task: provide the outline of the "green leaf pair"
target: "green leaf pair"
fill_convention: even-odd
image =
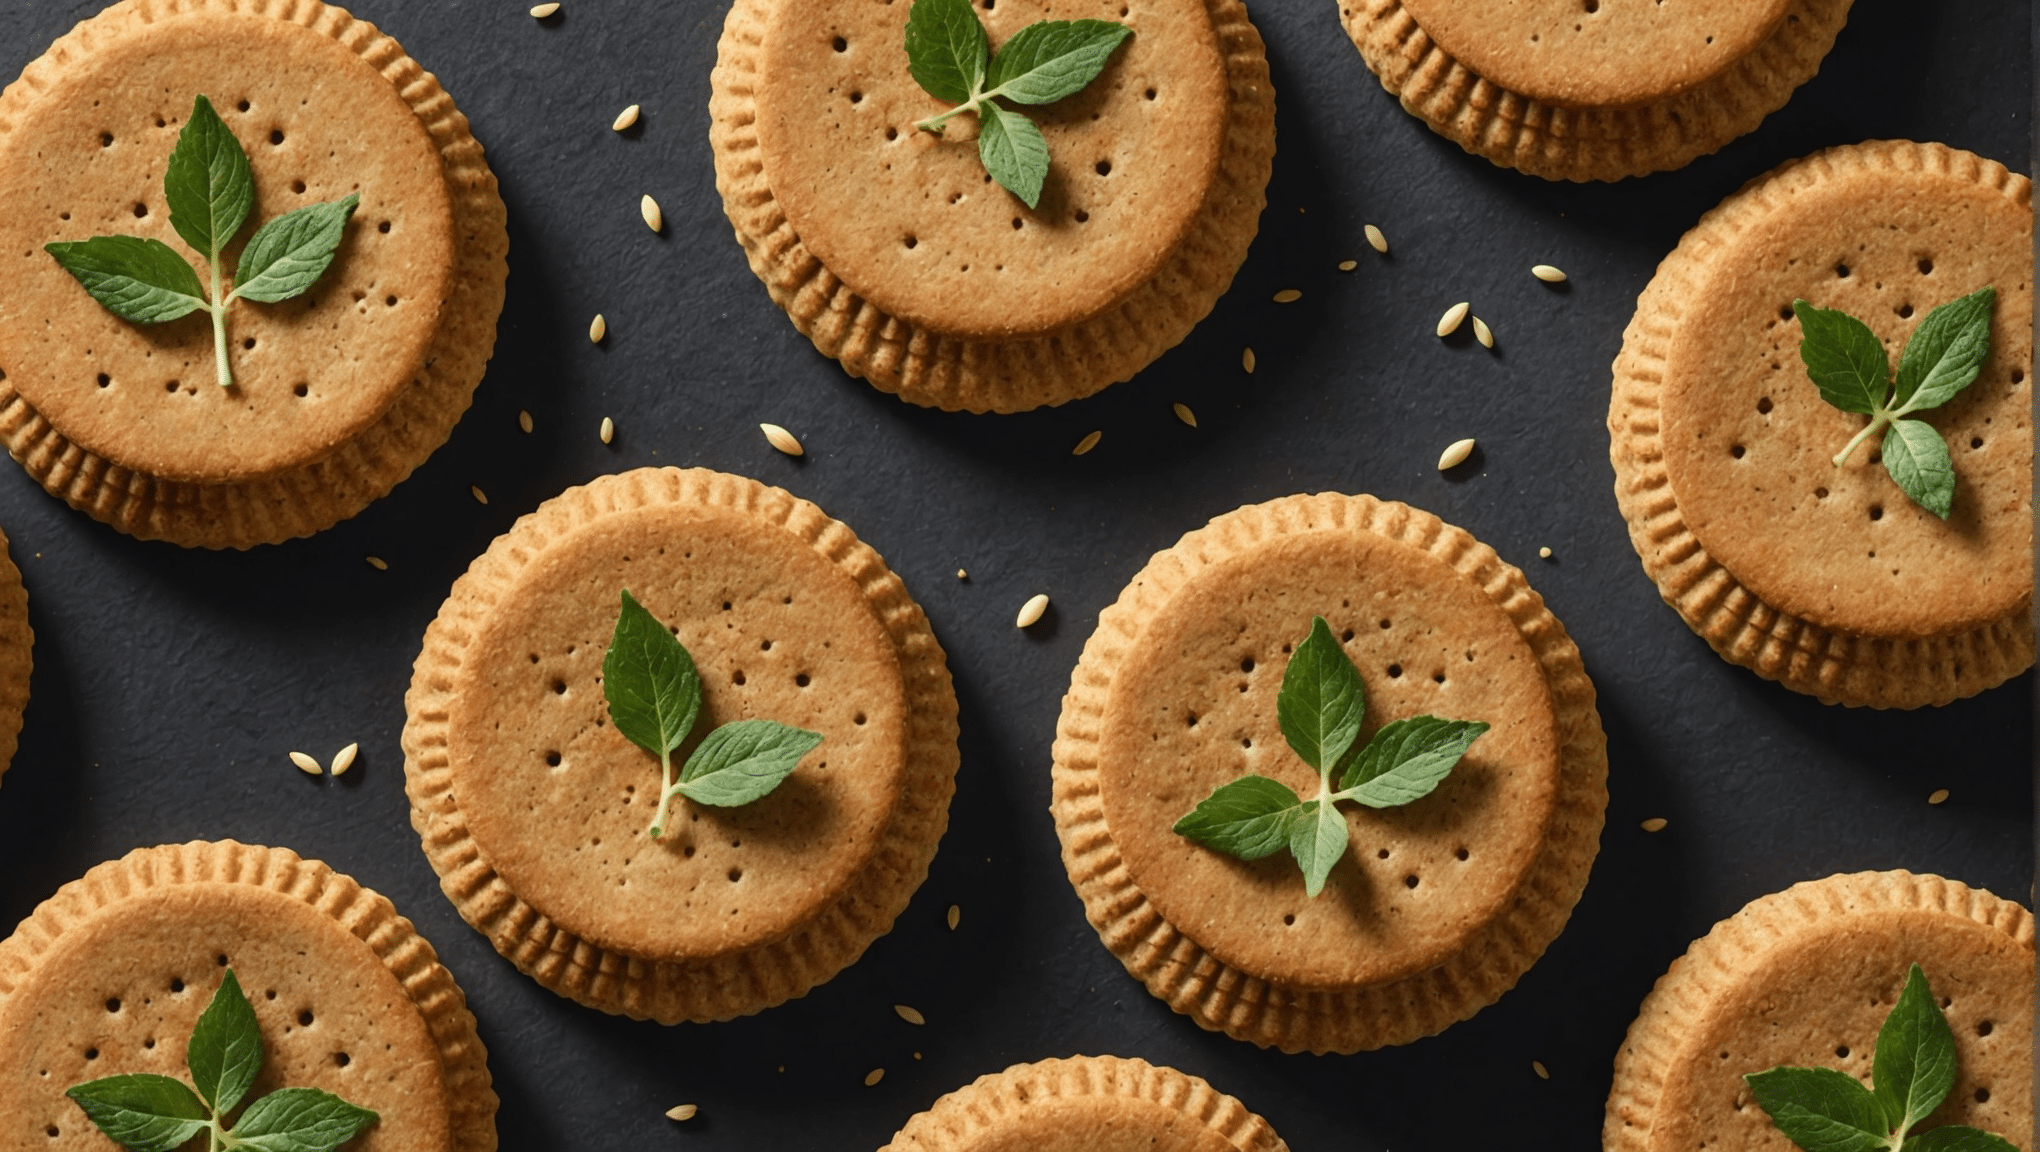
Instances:
[[[221,254],[246,222],[254,197],[252,172],[245,152],[204,95],[199,95],[167,165],[164,186],[172,227],[206,262],[212,280],[209,295],[189,262],[161,241],[127,236],[105,236],[46,245],[46,250],[102,305],[121,318],[139,324],[161,324],[201,310],[211,314],[214,326],[217,380],[223,388],[233,384],[225,327],[226,310],[236,298],[274,304],[304,293],[328,269],[359,199],[358,194],[296,210],[262,225],[241,252],[232,291],[223,296]]]
[[[1176,833],[1244,860],[1258,860],[1288,847],[1304,873],[1308,895],[1316,897],[1349,844],[1348,826],[1336,803],[1347,799],[1376,809],[1405,805],[1434,791],[1489,724],[1422,715],[1389,722],[1364,746],[1358,744],[1367,700],[1359,673],[1322,617],[1315,617],[1309,635],[1295,650],[1286,667],[1277,703],[1278,723],[1292,750],[1321,775],[1318,796],[1306,802],[1282,782],[1252,774],[1220,787],[1172,827]]]
[[[2010,1142],[1972,1127],[1953,1125],[1915,1134],[1911,1130],[1930,1115],[1946,1097],[1956,1081],[1956,1051],[1951,1031],[1929,988],[1920,965],[1912,964],[1904,989],[1879,1031],[1872,1067],[1874,1090],[1837,1069],[1784,1066],[1744,1076],[1752,1092],[1779,1131],[1808,1152],[2018,1152]]]
[[[1816,309],[1802,299],[1792,305],[1802,325],[1801,358],[1824,400],[1841,411],[1869,415],[1872,419],[1833,460],[1838,468],[1872,435],[1885,430],[1881,451],[1890,478],[1917,504],[1945,520],[1951,512],[1955,483],[1952,461],[1941,434],[1922,420],[1905,419],[1912,413],[1940,407],[1974,381],[1990,351],[1990,323],[1995,297],[1994,287],[1987,287],[1934,309],[1920,323],[1903,350],[1895,383],[1890,379],[1888,359],[1881,343],[1865,324],[1842,311]]]
[[[739,807],[764,797],[779,786],[804,756],[823,741],[821,734],[767,720],[740,720],[712,729],[685,762],[676,781],[670,757],[697,725],[701,707],[701,682],[691,657],[678,638],[624,589],[620,614],[602,669],[607,708],[618,729],[628,739],[660,757],[663,776],[662,795],[649,832],[653,840],[661,836],[675,794],[714,807]]]
[[[258,1021],[231,968],[187,1041],[186,1061],[193,1085],[159,1074],[122,1074],[73,1086],[66,1092],[110,1139],[134,1152],[170,1152],[202,1132],[210,1132],[209,1151],[247,1147],[262,1152],[329,1152],[379,1120],[378,1114],[315,1088],[284,1088],[256,1099],[231,1127],[224,1120],[241,1102],[260,1071],[264,1060]]]
[[[947,120],[968,111],[980,120],[979,154],[988,174],[1032,209],[1037,205],[1049,165],[1048,144],[1033,121],[994,102],[998,96],[1022,105],[1046,105],[1075,94],[1094,80],[1131,29],[1123,25],[1099,20],[1041,21],[1021,29],[993,56],[983,27],[969,0],[914,0],[906,26],[905,45],[913,78],[931,95],[959,106],[915,126],[939,134]]]

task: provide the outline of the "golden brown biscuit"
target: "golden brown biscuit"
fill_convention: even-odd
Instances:
[[[917,405],[1007,413],[1075,399],[1129,378],[1183,338],[1228,287],[1256,231],[1274,151],[1273,96],[1261,39],[1238,0],[1160,0],[1131,9],[1109,0],[1052,0],[980,10],[994,45],[1038,19],[1105,18],[1130,24],[1133,34],[1093,85],[1066,100],[1030,112],[1048,141],[1053,166],[1035,210],[991,182],[978,158],[971,116],[953,121],[942,138],[914,129],[915,122],[945,110],[908,73],[903,37],[908,5],[736,0],[722,34],[710,108],[718,190],[751,266],[798,328],[850,373]]]
[[[1404,107],[1463,148],[1494,163],[1553,180],[1608,181],[1681,167],[1751,131],[1817,72],[1847,16],[1851,0],[1747,0],[1699,5],[1640,0],[1529,0],[1340,0],[1341,19],[1367,65]]]
[[[18,253],[0,326],[0,438],[49,491],[125,533],[192,546],[243,548],[309,534],[353,515],[394,486],[445,440],[471,398],[492,349],[506,273],[504,209],[481,150],[449,96],[394,40],[335,6],[278,0],[123,0],[56,41],[0,98],[0,249]],[[305,295],[279,304],[236,303],[227,318],[236,387],[214,384],[212,322],[203,312],[155,327],[129,324],[97,304],[42,246],[117,233],[160,239],[190,257],[169,225],[162,171],[198,94],[207,95],[249,155],[257,193],[249,222],[222,261],[229,270],[259,224],[296,208],[358,192],[362,198],[333,265]]]
[[[1833,148],[1759,176],[1704,217],[1664,262],[1641,297],[1617,359],[1608,421],[1617,492],[1634,546],[1664,599],[1724,658],[1829,703],[1908,708],[1970,696],[2031,667],[2031,195],[2030,181],[1993,162],[1940,145],[1898,141]],[[1825,403],[1802,365],[1794,299],[1856,315],[1883,340],[1893,360],[1917,324],[1932,308],[1987,285],[1997,287],[1991,351],[1974,385],[1923,417],[1947,438],[1958,479],[1952,514],[1946,523],[1908,500],[1865,446],[1838,468],[1831,460],[1865,422]]]
[[[1509,989],[1563,927],[1587,880],[1606,806],[1606,744],[1577,649],[1519,572],[1464,532],[1407,505],[1331,493],[1288,497],[1224,514],[1156,556],[1101,615],[1065,696],[1055,749],[1053,810],[1068,872],[1105,944],[1151,992],[1205,1027],[1283,1051],[1348,1052],[1410,1042],[1468,1017]],[[1323,616],[1358,668],[1368,693],[1365,739],[1390,719],[1425,713],[1493,725],[1433,794],[1398,809],[1350,808],[1351,847],[1315,900],[1288,854],[1245,863],[1170,831],[1173,823],[1218,787],[1252,771],[1314,794],[1317,774],[1286,748],[1275,707],[1289,649],[1308,632],[1313,615]]]
[[[380,1114],[380,1120],[347,1147],[362,1152],[492,1152],[497,1098],[465,998],[430,946],[385,898],[321,864],[282,850],[222,841],[144,848],[95,867],[44,902],[0,946],[0,1147],[99,1151],[110,1144],[65,1092],[70,1086],[107,1076],[145,1072],[184,1078],[187,1038],[230,965],[249,996],[262,1031],[265,1063],[250,1098],[284,1086],[321,1088]]]
[[[888,929],[923,879],[945,825],[958,760],[955,698],[942,652],[920,608],[875,552],[812,504],[754,481],[705,470],[645,469],[601,478],[549,500],[496,540],[457,583],[428,632],[414,670],[403,742],[414,826],[450,900],[501,952],[546,987],[601,1010],[663,1021],[726,1019],[775,1005],[831,978]],[[707,808],[679,800],[663,838],[646,836],[661,786],[657,759],[621,736],[610,721],[600,673],[626,587],[683,640],[701,674],[704,701],[696,739],[719,723],[756,716],[820,732],[825,740],[775,792],[742,808]]]
[[[1136,1059],[1079,1056],[1012,1066],[943,1096],[929,1110],[915,1115],[881,1152],[1286,1152],[1287,1146],[1260,1117],[1234,1098],[1217,1092],[1204,1080]]]
[[[1606,1152],[1669,1152],[1702,1147],[1723,1152],[1790,1152],[1794,1147],[1752,1099],[1742,1077],[1780,1065],[1831,1067],[1869,1080],[1877,1034],[1915,962],[1921,965],[1948,1018],[1958,1051],[1958,1078],[1948,1098],[1923,1125],[1971,1124],[2028,1148],[2032,1137],[2033,920],[2026,910],[1989,893],[1935,876],[1898,871],[1831,876],[1755,900],[1700,939],[1656,983],[1619,1052],[1602,1135]]]
[[[8,541],[4,532],[0,532],[0,778],[4,776],[17,750],[17,743],[30,691],[34,635],[28,617],[28,597],[20,572],[8,553]]]

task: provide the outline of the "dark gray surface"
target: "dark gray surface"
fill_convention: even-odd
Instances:
[[[473,122],[510,204],[511,288],[493,368],[450,444],[362,517],[308,541],[225,556],[135,542],[70,511],[0,464],[0,514],[30,589],[37,667],[22,748],[0,794],[0,923],[10,923],[92,864],[137,846],[204,836],[291,846],[379,888],[432,939],[466,990],[492,1055],[504,1149],[872,1149],[943,1092],[1010,1063],[1081,1052],[1138,1055],[1202,1075],[1264,1114],[1296,1149],[1593,1148],[1617,1043],[1652,980],[1688,941],[1753,897],[1835,871],[1907,866],[2025,898],[2031,877],[2030,680],[1945,709],[1895,715],[1827,708],[1722,663],[1688,632],[1641,574],[1614,504],[1604,425],[1610,363],[1637,293],[1686,227],[1744,180],[1817,147],[1881,136],[1941,140],[2028,170],[2029,6],[1860,0],[1822,74],[1757,133],[1683,171],[1605,187],[1558,186],[1493,167],[1434,136],[1379,89],[1338,27],[1333,0],[1260,0],[1279,105],[1279,152],[1261,235],[1233,290],[1188,341],[1134,381],[1068,408],[1000,419],[917,411],[846,377],[795,333],[745,267],[713,191],[705,111],[722,3],[568,0],[564,19],[536,25],[520,0],[364,0],[356,5],[442,78]],[[1601,856],[1570,928],[1512,994],[1439,1038],[1354,1058],[1285,1056],[1205,1033],[1145,994],[1096,941],[1063,874],[1047,812],[1049,745],[1066,678],[1097,615],[1152,551],[1238,504],[1318,489],[1370,492],[1437,511],[1522,565],[1583,648],[1610,738],[1612,804]],[[590,476],[645,464],[702,465],[758,477],[814,500],[877,547],[927,608],[950,657],[962,706],[963,765],[950,828],[928,881],[895,929],[850,970],[802,1000],[728,1025],[668,1028],[607,1017],[553,996],[516,973],[446,903],[408,825],[397,740],[412,657],[452,578],[522,511]],[[7,75],[98,3],[0,2]],[[1444,306],[1469,296],[1500,336],[1496,354],[1429,334]],[[361,763],[343,782],[305,778],[283,758],[361,741]],[[1432,467],[1445,443],[1480,437],[1481,473],[1450,482]],[[810,449],[805,462],[778,456],[755,432],[761,419],[794,428]],[[1056,599],[1047,623],[1024,636],[1010,625],[1020,601],[1044,589]],[[637,219],[641,192],[663,203],[669,232],[654,238]],[[618,138],[607,125],[630,102],[645,105],[642,132]],[[1360,235],[1369,220],[1390,235],[1393,257],[1376,258]],[[1525,271],[1548,260],[1574,277],[1555,291]],[[683,1100],[703,1107],[684,1127],[660,1116]],[[599,310],[612,334],[599,350],[583,334]],[[894,1018],[896,1000],[926,1012],[921,1030]],[[1069,447],[1094,428],[1105,441],[1080,460]],[[1169,413],[1179,399],[1199,413],[1194,432]],[[1261,366],[1249,379],[1236,366],[1250,343]],[[613,446],[595,436],[605,414],[620,428]]]

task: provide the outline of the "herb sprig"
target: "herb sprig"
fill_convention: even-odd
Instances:
[[[1777,1129],[1807,1152],[2018,1152],[2011,1142],[1969,1126],[1949,1125],[1923,1132],[1913,1132],[1947,1097],[1956,1079],[1957,1055],[1951,1031],[1919,965],[1914,963],[1897,1002],[1879,1030],[1873,1061],[1873,1088],[1867,1088],[1855,1078],[1836,1069],[1781,1066],[1743,1077]]]
[[[994,57],[985,30],[969,0],[914,0],[906,26],[905,43],[912,75],[928,94],[958,106],[914,125],[939,135],[947,121],[967,111],[979,118],[979,155],[988,174],[1032,209],[1037,206],[1049,165],[1047,142],[1032,120],[995,102],[998,97],[1023,105],[1046,105],[1073,95],[1091,83],[1132,30],[1124,25],[1094,19],[1035,22],[1014,34]]]
[[[1883,431],[1882,460],[1889,475],[1912,501],[1944,520],[1950,515],[1955,486],[1952,460],[1940,433],[1923,421],[1905,417],[1943,405],[1974,381],[1990,351],[1990,323],[1996,290],[1989,286],[1934,309],[1921,321],[1903,349],[1895,382],[1890,376],[1888,358],[1881,343],[1865,324],[1842,311],[1817,309],[1801,298],[1792,305],[1802,325],[1801,357],[1822,398],[1838,410],[1871,416],[1871,420],[1833,459],[1841,467],[1865,440]]]
[[[702,703],[701,680],[690,655],[675,635],[625,590],[621,592],[621,611],[603,665],[603,687],[609,713],[622,735],[660,758],[663,782],[660,800],[648,834],[654,839],[661,837],[675,795],[711,806],[736,807],[751,803],[777,789],[804,756],[824,740],[821,734],[768,720],[742,720],[723,724],[710,731],[685,761],[676,780],[671,756],[697,725]]]
[[[1347,799],[1375,809],[1402,806],[1429,794],[1443,781],[1489,724],[1422,715],[1389,722],[1364,746],[1358,743],[1367,700],[1359,673],[1322,617],[1314,617],[1310,632],[1288,660],[1277,702],[1278,723],[1290,747],[1320,775],[1317,797],[1306,801],[1281,782],[1253,773],[1220,787],[1172,826],[1176,833],[1244,860],[1258,860],[1287,848],[1303,870],[1308,896],[1316,897],[1349,844],[1348,825],[1336,802]]]
[[[221,387],[233,387],[225,319],[230,306],[237,298],[273,304],[303,294],[329,268],[360,195],[296,209],[261,226],[243,249],[230,292],[223,295],[221,255],[246,222],[254,197],[252,172],[244,148],[201,93],[168,161],[163,186],[173,228],[204,260],[211,276],[209,295],[187,259],[159,240],[119,235],[47,244],[45,249],[103,306],[126,321],[147,325],[164,323],[201,310],[213,320],[217,381]]]
[[[135,1152],[170,1152],[205,1131],[208,1152],[247,1148],[262,1152],[329,1152],[378,1121],[380,1115],[316,1088],[283,1088],[253,1100],[230,1127],[225,1118],[240,1104],[265,1060],[258,1022],[233,970],[227,969],[219,989],[197,1021],[187,1046],[186,1061],[192,1085],[169,1076],[142,1073],[112,1076],[73,1086],[66,1092],[109,1139]]]

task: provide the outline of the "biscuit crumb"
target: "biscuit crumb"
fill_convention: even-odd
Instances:
[[[386,561],[379,557],[374,555],[369,555],[364,558],[367,564],[379,571],[387,571],[389,566]]]
[[[918,1061],[923,1059],[923,1054],[918,1051],[911,1053],[914,1060]]]
[[[1273,297],[1274,302],[1281,304],[1291,303],[1301,298],[1302,294],[1300,290],[1291,288],[1278,291]]]
[[[950,930],[955,931],[958,927],[960,920],[960,905],[951,904],[947,912],[947,923]]]
[[[901,1019],[910,1024],[918,1026],[925,1025],[926,1021],[922,1013],[908,1005],[900,1004],[894,1004],[894,1010]]]
[[[1950,793],[1948,789],[1942,788],[1934,791],[1928,798],[1929,805],[1939,805],[1948,800]]]
[[[866,1087],[874,1086],[882,1080],[886,1071],[882,1068],[875,1068],[865,1076],[863,1082]]]
[[[1545,559],[1551,559],[1554,553],[1550,547],[1546,546],[1539,549],[1539,557]]]
[[[968,580],[967,572],[964,568],[959,568],[956,573],[956,578],[960,580]]]
[[[1668,826],[1668,820],[1661,817],[1654,817],[1643,820],[1640,824],[1641,829],[1648,833],[1656,833]]]
[[[693,1104],[682,1104],[669,1109],[663,1114],[669,1119],[676,1121],[685,1121],[694,1117],[698,1111],[698,1107]]]
[[[1546,1067],[1539,1061],[1534,1060],[1531,1062],[1534,1073],[1541,1079],[1548,1080],[1550,1075]]]

